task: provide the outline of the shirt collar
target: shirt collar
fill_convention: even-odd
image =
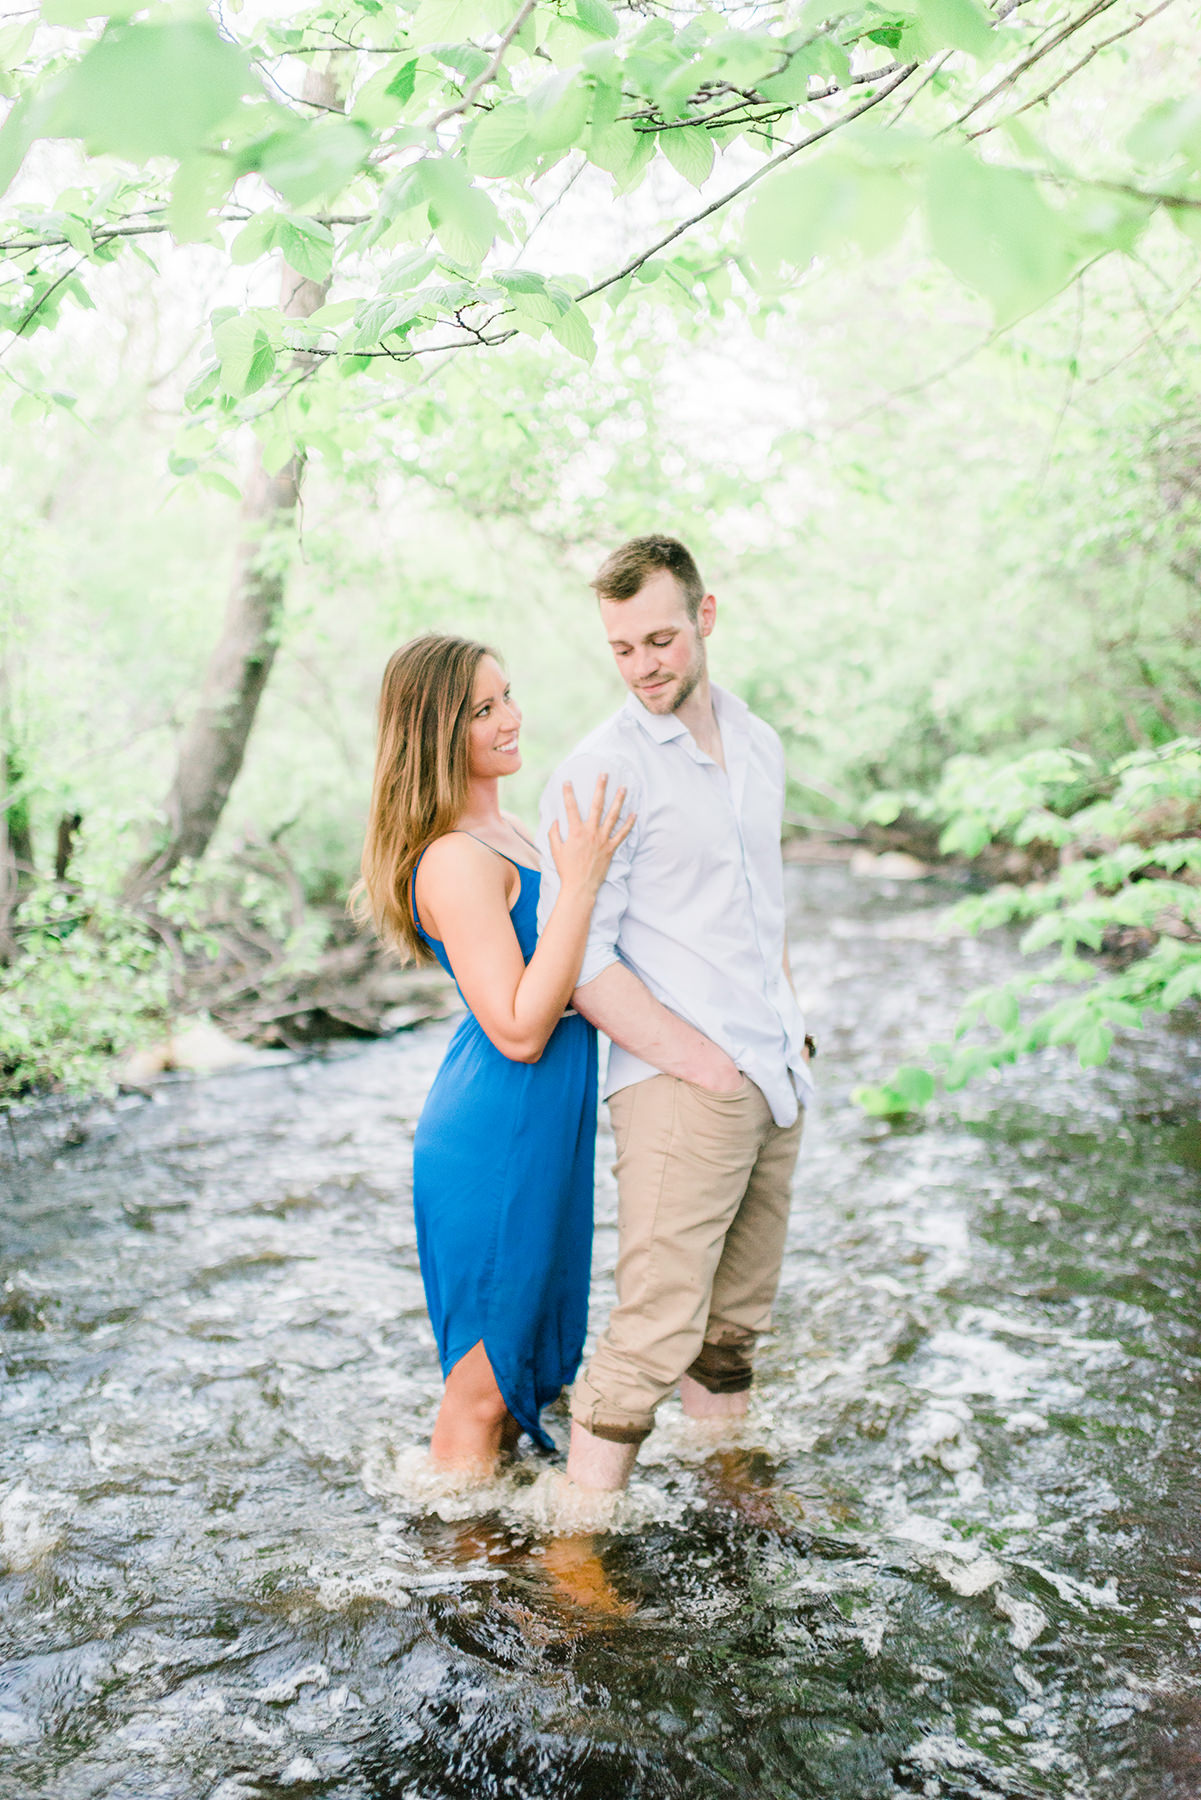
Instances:
[[[625,710],[654,741],[662,743],[690,734],[687,727],[676,714],[657,714],[650,712],[631,691],[626,697]],[[744,731],[749,709],[744,701],[715,683],[710,683],[710,690],[718,723],[723,727],[732,726],[736,732]]]
[[[674,714],[655,714],[650,712],[631,691],[626,697],[625,710],[654,741],[664,743],[688,733],[688,727]]]
[[[711,691],[716,715],[720,726],[731,725],[740,732],[745,730],[749,711],[747,704],[739,697],[719,686],[711,683]]]

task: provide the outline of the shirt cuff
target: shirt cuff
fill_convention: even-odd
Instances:
[[[621,960],[614,946],[599,945],[587,948],[576,984],[577,989],[584,987],[601,975],[607,968],[620,963]]]

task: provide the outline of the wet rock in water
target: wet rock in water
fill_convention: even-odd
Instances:
[[[885,851],[878,854],[860,847],[852,853],[849,863],[850,872],[855,878],[906,881],[928,878],[932,872],[930,866],[909,853],[902,851]]]
[[[241,1067],[269,1066],[288,1058],[236,1040],[210,1022],[198,1019],[156,1044],[130,1053],[117,1067],[117,1085],[127,1090],[148,1088],[166,1071],[210,1075]]]

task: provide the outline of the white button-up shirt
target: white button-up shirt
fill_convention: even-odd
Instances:
[[[617,961],[629,968],[661,1003],[717,1043],[762,1091],[778,1124],[789,1125],[814,1090],[803,1058],[804,1020],[784,971],[785,915],[780,837],[785,785],[784,753],[777,734],[733,695],[715,686],[712,693],[727,768],[707,756],[678,716],[651,714],[631,693],[622,710],[591,733],[557,770],[543,794],[539,840],[542,870],[538,929],[543,930],[560,888],[547,837],[553,818],[564,828],[562,783],[571,781],[581,811],[587,811],[599,773],[609,774],[608,799],[623,785],[638,822],[615,855],[596,903],[578,986],[585,986]],[[659,1073],[654,1067],[614,1043],[610,1054],[604,1096]]]

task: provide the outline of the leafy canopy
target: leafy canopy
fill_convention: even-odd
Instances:
[[[1133,251],[1154,210],[1165,208],[1189,236],[1201,235],[1201,131],[1194,97],[1154,95],[1120,157],[1102,172],[1070,167],[1031,130],[1036,102],[1054,106],[1077,67],[1146,22],[1126,0],[1101,0],[1065,20],[1050,0],[987,7],[978,0],[864,0],[835,15],[816,0],[789,0],[768,14],[753,8],[611,7],[602,0],[368,0],[217,18],[186,4],[44,0],[40,19],[0,28],[0,66],[11,103],[0,133],[0,193],[8,190],[0,324],[21,339],[54,325],[65,302],[92,305],[95,271],[162,238],[211,245],[239,267],[277,254],[298,279],[332,287],[319,307],[262,306],[213,313],[209,362],[189,393],[188,466],[209,466],[231,427],[251,421],[272,464],[337,433],[337,411],[321,390],[367,374],[400,401],[427,356],[499,346],[517,334],[554,340],[573,356],[591,360],[599,297],[619,305],[634,281],[691,310],[740,290],[788,286],[818,257],[883,250],[918,215],[933,253],[1006,323],[1044,302],[1099,254]],[[580,170],[602,171],[620,205],[660,162],[674,173],[674,216],[621,265],[585,276],[533,262],[554,252],[551,232],[531,255],[530,232]],[[49,205],[24,197],[43,187],[41,142],[66,138],[82,144],[81,179]],[[700,260],[681,239],[717,229],[716,255]]]

